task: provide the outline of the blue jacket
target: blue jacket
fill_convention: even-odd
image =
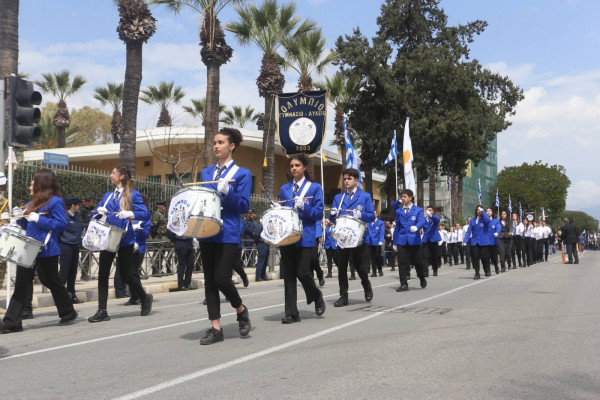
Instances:
[[[377,246],[381,243],[384,243],[385,223],[380,219],[376,218],[375,220],[367,225],[367,233],[365,243],[371,246]]]
[[[486,236],[485,231],[490,222],[490,219],[485,212],[482,212],[482,215],[477,225],[477,217],[472,218],[462,243],[467,243],[470,237],[471,240],[470,245],[473,246],[477,245],[482,246],[488,245]]]
[[[402,205],[397,201],[393,203],[393,207],[396,208],[395,215],[396,226],[395,226],[393,242],[394,245],[405,245],[407,244],[412,246],[421,245],[421,236],[419,230],[425,226],[426,220],[424,216],[423,209],[413,204],[408,213],[405,213]],[[411,226],[416,226],[418,229],[414,232],[410,231]]]
[[[144,254],[146,250],[146,240],[150,235],[151,223],[151,219],[143,221],[141,225],[142,229],[134,230],[135,241],[138,245],[138,253]],[[133,220],[132,223],[137,223],[141,221],[139,221]],[[166,232],[169,233],[170,231]]]
[[[133,245],[135,241],[135,237],[132,225],[132,220],[119,218],[112,212],[117,212],[121,211],[120,206],[120,200],[114,201],[114,191],[104,193],[102,200],[98,203],[98,207],[105,207],[108,211],[106,222],[122,229],[127,229],[122,238],[119,246],[122,247]],[[132,189],[131,194],[131,207],[133,208],[134,220],[143,221],[149,220],[151,216],[144,203],[143,199],[138,191]],[[91,211],[90,218],[94,218],[99,214],[95,211]]]
[[[82,241],[83,226],[80,220],[79,214],[71,215],[67,210],[66,214],[67,222],[67,227],[65,231],[57,233],[59,242],[62,243],[72,245],[80,245]]]
[[[309,199],[304,199],[304,210],[297,209],[303,226],[302,239],[295,243],[295,247],[315,247],[315,243],[316,239],[322,236],[321,229],[321,220],[323,217],[323,192],[320,184],[304,179],[302,186],[299,188],[297,196],[301,195],[306,185],[311,184],[304,196],[305,197],[313,197]],[[289,182],[280,187],[280,198],[287,201],[283,202],[281,206],[294,207],[293,182]]]
[[[236,181],[229,183],[229,191],[226,195],[220,194],[222,203],[221,218],[223,222],[223,230],[218,234],[209,238],[198,238],[199,242],[229,243],[233,243],[241,245],[241,233],[243,224],[241,214],[247,214],[249,208],[252,179],[250,171],[245,168],[239,167],[238,171],[230,178]],[[214,181],[215,164],[203,169],[201,176],[201,181]],[[235,165],[233,161],[228,169],[223,172],[221,176],[224,178]],[[208,184],[203,186],[217,191],[217,184]]]
[[[352,215],[352,211],[344,211],[347,210],[353,210],[358,209],[358,205],[362,206],[361,213],[361,220],[367,223],[373,222],[375,218],[374,214],[374,210],[370,194],[361,190],[362,189],[357,188],[351,202],[348,198],[345,191],[336,195],[331,208],[341,208],[338,214],[334,216],[330,215],[329,220],[335,222],[338,215]],[[343,198],[343,204],[340,204]]]
[[[329,226],[327,226],[325,230],[325,237],[324,248],[327,249],[332,249],[336,250],[337,249],[337,245],[336,241],[332,236],[331,232],[333,227]]]
[[[35,213],[48,213],[40,216],[38,222],[28,222],[26,218],[21,218],[17,220],[18,224],[26,230],[26,236],[30,237],[43,243],[46,239],[48,232],[52,231],[47,244],[38,254],[36,258],[45,258],[60,255],[60,248],[58,238],[58,233],[64,231],[67,227],[67,222],[65,206],[62,198],[54,195],[47,204],[45,204]]]
[[[492,218],[491,218],[489,223],[484,229],[486,240],[487,245],[497,245],[498,241],[497,237],[494,237],[494,233],[500,233],[502,229],[502,225],[500,223],[498,219]]]
[[[434,242],[438,242],[442,240],[441,236],[439,232],[438,227],[441,218],[435,215],[432,215],[429,221],[427,221],[427,217],[425,217],[426,222],[425,223],[423,237],[422,239],[423,243]]]

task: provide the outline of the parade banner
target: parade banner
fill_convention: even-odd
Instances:
[[[327,91],[304,91],[306,92],[283,93],[278,95],[276,106],[278,122],[277,129],[279,141],[286,155],[291,156],[297,154],[303,154],[310,157],[318,152],[325,138],[326,123],[327,117]]]

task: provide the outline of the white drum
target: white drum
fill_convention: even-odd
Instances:
[[[296,209],[292,207],[278,207],[267,210],[263,215],[261,219],[263,226],[261,234],[262,239],[267,243],[273,245],[285,246],[293,244],[297,242],[301,239],[303,228],[299,215]]]
[[[213,190],[199,186],[191,186],[177,192],[171,201],[168,216],[168,229],[180,236],[199,238],[206,238],[214,236],[220,233],[222,229],[221,210],[221,197],[219,193]]]
[[[44,245],[44,243],[24,235],[15,230],[7,227],[0,231],[0,258],[4,260],[13,262],[24,267],[33,268],[36,259],[39,252]]]
[[[344,215],[337,217],[335,226],[332,231],[332,237],[336,240],[337,244],[340,248],[352,248],[360,246],[367,226],[365,222],[363,221],[347,215]]]
[[[117,252],[119,245],[124,234],[125,230],[101,220],[92,219],[89,224],[85,235],[82,242],[82,245],[89,250],[96,251],[102,251],[104,250],[112,252]]]

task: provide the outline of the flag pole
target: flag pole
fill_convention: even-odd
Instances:
[[[399,184],[398,183],[398,169],[397,156],[396,154],[395,161],[395,193],[396,195],[395,200],[397,200],[399,199],[398,188]]]
[[[322,145],[320,150],[321,168],[321,184],[323,192],[324,190],[324,186],[325,188],[324,181],[324,170],[323,151],[323,147]],[[322,232],[322,236],[323,246],[325,242],[325,226],[323,223],[321,224]],[[323,215],[322,222],[326,217]],[[324,197],[324,193],[323,193],[323,197]]]

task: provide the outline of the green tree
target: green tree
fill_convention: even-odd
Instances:
[[[88,106],[85,106],[79,109],[72,109],[71,114],[71,127],[76,128],[77,132],[67,136],[67,146],[82,146],[96,144],[103,144],[110,143],[112,139],[112,129],[111,129],[113,118],[108,114],[97,108],[93,108]]]
[[[151,4],[164,4],[174,13],[178,15],[184,7],[190,7],[201,15],[200,41],[202,62],[207,66],[207,81],[205,113],[202,118],[205,129],[204,148],[209,149],[212,145],[214,136],[219,128],[219,117],[221,112],[220,95],[220,67],[231,59],[234,50],[226,43],[224,32],[217,16],[230,3],[234,4],[242,2],[239,0],[151,0]],[[217,162],[213,151],[204,151],[204,166],[213,165]]]
[[[535,210],[537,214],[541,216],[541,208],[544,208],[546,215],[560,214],[565,211],[567,191],[571,183],[563,166],[557,165],[548,166],[539,160],[532,164],[524,163],[520,166],[508,166],[498,173],[497,185],[494,189],[498,190],[501,205],[508,205],[508,196],[511,196],[513,211],[518,210],[518,203],[520,202],[524,211],[529,210]]]
[[[123,101],[123,84],[117,84],[109,81],[105,87],[98,87],[94,89],[95,93],[93,97],[103,105],[101,106],[109,106],[112,110],[111,132],[112,134],[113,143],[120,143],[120,138],[122,126],[122,117],[120,112]]]
[[[168,109],[171,104],[178,104],[185,95],[181,86],[174,87],[174,82],[172,81],[168,83],[164,81],[160,81],[158,86],[151,85],[142,90],[143,95],[139,98],[144,102],[151,105],[157,104],[160,108],[160,115],[156,127],[172,126],[172,119]]]
[[[58,132],[57,147],[62,148],[66,147],[65,136],[65,130],[69,127],[71,123],[66,101],[67,97],[77,92],[87,81],[83,76],[79,75],[74,76],[73,80],[70,79],[70,73],[67,69],[57,73],[46,73],[42,74],[43,80],[34,82],[43,92],[48,93],[54,96],[58,99],[57,109],[55,114],[52,119],[52,123],[57,127]]]
[[[293,2],[286,5],[279,5],[277,0],[266,0],[258,7],[253,4],[236,8],[239,17],[239,21],[225,25],[227,30],[233,32],[236,36],[241,45],[255,44],[263,53],[260,72],[257,82],[259,95],[265,99],[264,118],[263,148],[266,164],[262,170],[263,185],[267,193],[272,196],[274,192],[275,130],[275,96],[283,90],[285,82],[281,69],[277,52],[283,42],[303,34],[314,29],[316,24],[308,19],[304,21],[296,15],[296,6]]]
[[[206,111],[206,98],[199,99],[191,99],[192,104],[187,106],[183,106],[184,111],[190,115],[194,118],[198,118],[202,121],[201,125],[205,127]],[[226,110],[226,106],[222,104],[219,104],[218,111],[219,115]]]
[[[580,211],[570,211],[566,210],[560,213],[551,215],[547,220],[548,224],[557,229],[564,225],[563,219],[566,217],[571,222],[575,225],[579,234],[585,230],[588,235],[592,233],[597,233],[599,226],[599,221],[595,218],[584,212]]]
[[[256,121],[260,115],[248,104],[244,110],[241,106],[233,106],[229,109],[224,110],[224,116],[221,120],[221,122],[227,125],[234,126],[241,128],[245,127],[247,123]]]
[[[136,171],[136,138],[138,103],[139,93],[142,79],[143,45],[156,32],[156,21],[144,0],[117,0],[120,18],[117,30],[119,37],[126,45],[126,64],[123,91],[123,112],[120,151],[120,162],[129,168],[134,176]]]

